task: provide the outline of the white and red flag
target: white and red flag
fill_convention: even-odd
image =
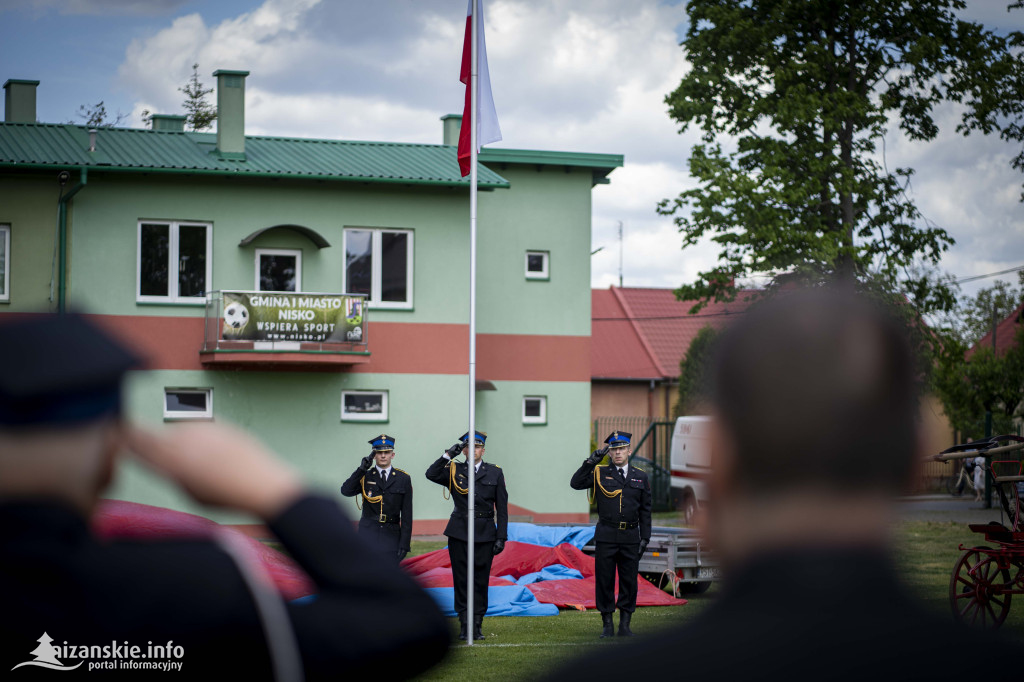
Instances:
[[[472,14],[473,0],[469,0],[467,11],[460,79],[466,86],[464,107],[457,152],[462,177],[470,174],[471,156],[470,126],[478,120],[477,137],[477,153],[482,146],[502,139],[491,90],[484,33],[483,8],[483,0],[479,0],[479,15],[477,19],[478,83],[477,112],[471,111],[471,92],[470,88],[472,47]]]

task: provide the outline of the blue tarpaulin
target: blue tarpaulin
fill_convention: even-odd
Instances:
[[[518,585],[510,586],[492,586],[488,588],[488,601],[487,616],[552,616],[558,614],[558,607],[553,604],[540,603],[536,598],[526,587]],[[426,592],[433,598],[443,614],[450,617],[457,615],[454,606],[454,588],[427,588]]]
[[[554,564],[544,568],[540,571],[527,574],[517,579],[509,575],[500,577],[523,586],[539,582],[551,580],[574,579],[582,579],[584,575],[579,571],[560,564]]]
[[[554,547],[566,542],[580,549],[593,538],[595,531],[595,526],[542,526],[526,523],[508,523],[508,540],[548,547]]]

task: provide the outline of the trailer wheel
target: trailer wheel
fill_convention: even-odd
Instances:
[[[1001,568],[996,558],[988,547],[976,547],[963,552],[955,566],[950,581],[950,602],[954,616],[968,625],[993,630],[999,628],[1007,617],[1011,600],[1009,571],[1005,568]]]
[[[698,510],[696,498],[691,490],[687,490],[684,494],[682,499],[681,510],[684,522],[687,525],[692,525],[695,523]]]

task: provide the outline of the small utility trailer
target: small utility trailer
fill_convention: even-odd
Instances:
[[[670,586],[674,596],[704,592],[721,576],[716,558],[708,550],[698,530],[689,528],[653,526],[649,545],[639,563],[639,573],[660,588]],[[596,549],[592,540],[582,548],[582,552],[592,555]],[[580,525],[579,524],[539,524],[544,525]]]

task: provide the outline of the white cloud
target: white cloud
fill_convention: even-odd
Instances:
[[[170,26],[149,37],[132,40],[119,70],[120,81],[141,100],[152,102],[157,113],[178,112],[183,97],[178,89],[188,80],[194,63],[200,64],[200,81],[209,86],[213,81],[211,74],[218,69],[236,69],[271,75],[299,68],[304,47],[302,18],[321,0],[267,0],[255,10],[224,21],[212,28],[208,27],[200,14],[194,13],[174,19]]]
[[[248,134],[303,137],[326,139],[381,140],[400,142],[421,142],[427,139],[436,143],[441,142],[441,121],[431,112],[380,99],[343,95],[316,94],[310,95],[281,95],[261,89],[252,88],[247,91],[246,125]]]

